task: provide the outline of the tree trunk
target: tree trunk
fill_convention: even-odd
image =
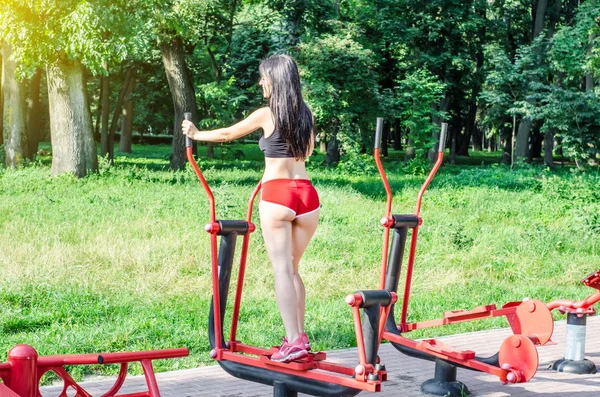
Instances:
[[[57,64],[47,66],[48,93],[50,110],[50,119],[51,141],[53,151],[51,175],[57,175],[70,172],[79,178],[97,169],[97,156],[96,147],[93,137],[92,125],[83,78],[83,66],[79,63],[63,59]]]
[[[182,42],[180,38],[175,38],[169,42],[165,42],[161,44],[161,50],[162,58],[174,105],[174,124],[172,150],[170,162],[170,168],[174,170],[179,170],[185,167],[187,160],[185,153],[185,140],[181,130],[181,126],[185,112],[191,112],[193,120],[197,121],[197,107],[194,89],[190,74],[185,62]]]
[[[103,87],[103,82],[104,76],[100,76],[100,88],[98,105],[96,111],[94,130],[94,137],[95,141],[99,141],[100,137],[100,126],[102,114],[102,109]]]
[[[503,148],[501,163],[510,165],[512,162],[512,155],[513,149],[512,140],[512,135],[510,132],[506,133],[506,131],[503,135],[503,141],[502,150]]]
[[[533,131],[530,138],[531,143],[530,147],[529,158],[529,162],[536,158],[541,158],[542,146],[543,141],[544,137],[541,133],[539,123],[536,123],[535,127],[533,127]]]
[[[553,154],[554,144],[554,132],[550,129],[544,133],[544,164],[550,168],[554,168]]]
[[[101,101],[102,114],[100,138],[101,145],[101,149],[100,153],[103,158],[107,156],[109,151],[108,144],[109,127],[110,107],[110,78],[108,74],[102,77],[101,96]],[[105,68],[108,73],[108,68],[105,64]]]
[[[530,132],[532,124],[532,120],[524,117],[520,121],[516,138],[515,143],[515,157],[518,158],[527,159],[529,156],[529,144]]]
[[[337,139],[337,131],[335,131],[328,141],[327,144],[327,152],[325,161],[327,165],[332,165],[337,164],[340,160],[339,143]]]
[[[27,123],[29,146],[29,150],[30,158],[33,159],[38,150],[39,143],[42,137],[42,121],[40,97],[40,89],[42,73],[42,69],[38,69],[30,81],[30,87],[27,118]]]
[[[133,119],[134,101],[131,96],[135,89],[136,82],[135,79],[131,79],[125,98],[125,103],[123,107],[122,120],[120,139],[119,148],[119,152],[126,153],[132,153],[132,135]]]
[[[405,154],[405,161],[409,161],[415,158],[416,152],[413,139],[409,138],[407,142],[407,146]]]
[[[118,96],[110,126],[108,137],[108,157],[111,164],[114,160],[114,139],[116,132],[117,125],[120,118],[122,111],[125,96],[129,88],[131,82],[135,77],[135,71],[132,67],[127,69],[122,86],[119,92],[119,96]]]
[[[0,145],[2,145],[4,140],[3,137],[3,125],[4,103],[4,88],[3,90],[4,75],[3,70],[4,72],[2,49],[3,45],[0,41]]]
[[[402,140],[401,142],[402,136],[401,121],[399,118],[395,118],[394,120],[393,137],[393,146],[394,150],[402,150]]]
[[[26,121],[27,109],[25,83],[17,80],[15,72],[17,66],[15,62],[9,59],[12,50],[10,44],[4,43],[3,50],[3,80],[2,85],[4,92],[3,129],[4,127],[3,140],[5,156],[5,163],[7,167],[17,167],[22,165],[25,159],[29,157],[27,136]]]
[[[473,147],[474,152],[475,151],[484,151],[485,137],[482,130],[481,129],[477,127],[476,123],[474,124],[472,137]]]
[[[449,125],[450,135],[450,150],[449,161],[452,165],[456,164],[456,158],[457,142],[458,128],[457,128],[452,124]]]
[[[532,123],[529,117],[523,117],[519,124],[515,147],[515,157],[525,159],[529,158],[529,139]],[[535,40],[543,30],[545,17],[548,4],[548,0],[538,0],[535,12],[535,16],[533,28],[533,34],[532,39]]]

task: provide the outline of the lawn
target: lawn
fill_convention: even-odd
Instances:
[[[17,170],[0,170],[0,305],[1,359],[14,344],[29,343],[41,354],[75,353],[189,347],[190,357],[156,362],[157,371],[211,364],[206,321],[211,295],[209,236],[203,229],[208,219],[208,200],[190,167],[178,173],[167,170],[169,146],[135,146],[133,155],[118,155],[114,167],[102,162],[98,173],[79,180],[69,176],[49,178],[49,158],[40,158],[36,164]],[[528,297],[547,301],[560,298],[581,299],[593,292],[579,283],[585,275],[600,268],[600,182],[598,173],[579,173],[565,167],[553,172],[539,166],[521,166],[513,171],[490,160],[496,153],[468,159],[472,165],[444,165],[424,197],[409,317],[412,321],[440,318],[443,312],[494,303],[498,305]],[[307,288],[307,331],[315,348],[325,350],[355,346],[351,312],[343,297],[357,290],[378,288],[382,232],[379,222],[385,211],[385,193],[371,158],[355,169],[321,167],[322,154],[309,161],[310,172],[323,204],[319,228],[300,266]],[[259,230],[252,235],[238,336],[243,342],[263,346],[278,344],[284,333],[274,299],[273,277]],[[215,160],[199,162],[215,195],[219,219],[242,219],[245,215],[248,197],[261,175],[262,157],[255,145],[217,146]],[[384,162],[394,193],[394,213],[411,213],[424,176],[407,173],[395,152]],[[502,318],[421,331],[411,336],[423,337],[507,326]],[[76,378],[96,373],[101,368],[74,368]],[[109,367],[102,374],[114,374],[118,369]]]

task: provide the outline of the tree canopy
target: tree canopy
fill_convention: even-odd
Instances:
[[[112,132],[120,121],[120,109],[132,100],[130,128],[140,134],[173,134],[171,168],[180,169],[185,161],[177,127],[184,111],[193,111],[196,123],[203,128],[214,128],[233,123],[264,103],[258,85],[258,63],[270,54],[289,53],[299,61],[307,102],[315,114],[318,138],[327,149],[327,164],[354,161],[371,148],[375,117],[386,117],[386,146],[403,147],[421,161],[434,142],[442,120],[448,121],[451,156],[468,156],[470,150],[499,149],[528,161],[541,157],[552,167],[552,155],[559,153],[575,160],[578,166],[598,163],[600,140],[600,107],[598,99],[600,72],[600,6],[597,0],[500,0],[440,0],[418,3],[402,0],[293,0],[127,0],[0,0],[0,40],[8,46],[3,55],[4,68],[18,81],[26,82],[39,71],[71,63],[81,70],[81,97],[89,101],[79,112],[89,113],[90,131],[97,130],[102,117],[90,117],[95,113],[113,111]],[[2,112],[30,94],[24,84],[23,95],[5,96]],[[5,116],[2,122],[5,145],[16,148]],[[134,71],[128,79],[125,71]]]

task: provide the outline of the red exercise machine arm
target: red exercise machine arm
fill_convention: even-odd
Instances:
[[[387,269],[387,255],[389,240],[390,229],[394,222],[391,214],[392,202],[392,192],[383,167],[380,156],[380,147],[383,125],[383,118],[377,118],[375,142],[374,147],[374,155],[375,161],[386,191],[387,200],[385,217],[381,218],[381,223],[384,227],[384,231],[382,249],[382,254],[380,280],[380,289],[385,289],[385,280]]]
[[[420,190],[417,199],[417,203],[415,213],[415,215],[420,216],[421,204],[422,198],[428,186],[440,167],[443,161],[445,145],[448,123],[442,123],[441,128],[440,139],[437,159],[428,177],[423,185]]]
[[[409,259],[407,265],[407,271],[401,317],[400,324],[406,325],[408,305],[410,296],[412,276],[416,251],[416,246],[418,231],[418,226],[414,228],[411,238],[411,242],[409,254]],[[422,186],[418,194],[415,215],[420,218],[421,204],[424,193],[443,162],[444,151],[448,124],[442,122],[437,160],[426,180]]]
[[[210,209],[210,222],[214,225],[216,218],[216,213],[214,196],[195,160],[194,161],[192,150],[192,140],[187,134],[185,138],[186,142],[186,152],[187,158],[192,167],[197,175],[203,187],[207,194],[209,199]],[[191,113],[187,112],[183,114],[185,120],[191,121]]]
[[[204,229],[211,234],[211,255],[212,261],[211,265],[212,273],[213,303],[215,323],[214,322],[215,335],[222,335],[221,328],[221,315],[218,276],[218,258],[217,239],[218,225],[216,222],[216,213],[214,196],[195,160],[194,161],[192,150],[192,139],[186,135],[186,152],[187,158],[199,179],[208,196],[210,205],[210,223]],[[222,349],[222,342],[220,336],[215,339],[216,349]],[[187,112],[183,114],[185,120],[191,121],[191,113]]]

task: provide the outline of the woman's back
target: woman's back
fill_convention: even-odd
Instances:
[[[297,160],[292,155],[283,153],[282,144],[286,144],[275,129],[272,113],[269,108],[264,108],[265,116],[263,123],[263,134],[261,138],[261,148],[265,153],[265,169],[262,182],[275,179],[309,179],[305,166],[305,160]]]

